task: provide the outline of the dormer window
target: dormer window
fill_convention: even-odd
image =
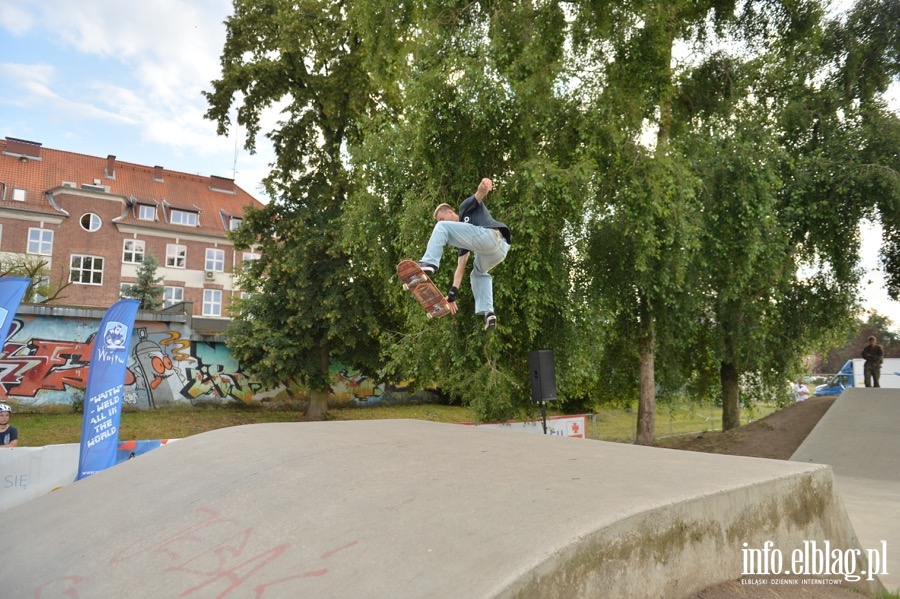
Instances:
[[[196,227],[198,224],[198,213],[175,209],[171,209],[170,214],[170,223],[173,224]]]
[[[26,199],[26,190],[22,188],[13,188],[12,193],[11,199],[15,201],[24,202]]]
[[[139,204],[138,206],[137,217],[139,220],[154,221],[156,220],[156,207],[151,205]]]
[[[241,224],[242,220],[241,218],[231,217],[229,221],[229,230],[235,230],[239,228]]]

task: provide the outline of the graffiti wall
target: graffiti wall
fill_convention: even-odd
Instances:
[[[191,341],[189,330],[161,322],[135,322],[126,377],[125,403],[136,408],[148,409],[170,405],[214,401],[258,401],[273,394],[263,392],[260,384],[244,374],[224,342]],[[5,344],[0,364],[0,383],[7,397],[25,406],[56,404],[71,404],[83,397],[99,320],[33,315],[17,315]],[[337,364],[332,367],[333,399],[338,402],[377,402],[383,394],[383,386],[377,385],[366,376]]]

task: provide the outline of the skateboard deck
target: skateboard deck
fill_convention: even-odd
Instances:
[[[403,284],[403,288],[408,291],[415,297],[425,310],[428,318],[439,318],[450,314],[450,308],[446,298],[416,262],[409,260],[402,260],[397,267],[397,275]]]

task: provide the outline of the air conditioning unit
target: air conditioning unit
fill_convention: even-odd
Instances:
[[[210,270],[206,270],[208,271],[205,271],[205,279],[208,280],[214,280],[215,278],[215,272]]]

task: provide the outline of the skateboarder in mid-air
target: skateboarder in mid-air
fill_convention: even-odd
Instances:
[[[485,330],[494,330],[498,319],[494,313],[492,279],[489,271],[506,258],[511,242],[510,230],[506,225],[493,219],[483,200],[493,188],[491,179],[483,178],[474,194],[463,201],[457,214],[449,204],[439,204],[434,213],[435,225],[424,254],[418,264],[430,277],[439,267],[444,247],[450,245],[458,248],[458,260],[452,286],[446,296],[452,314],[457,312],[456,301],[470,253],[475,253],[474,264],[470,279],[475,302],[475,313],[484,316]]]

